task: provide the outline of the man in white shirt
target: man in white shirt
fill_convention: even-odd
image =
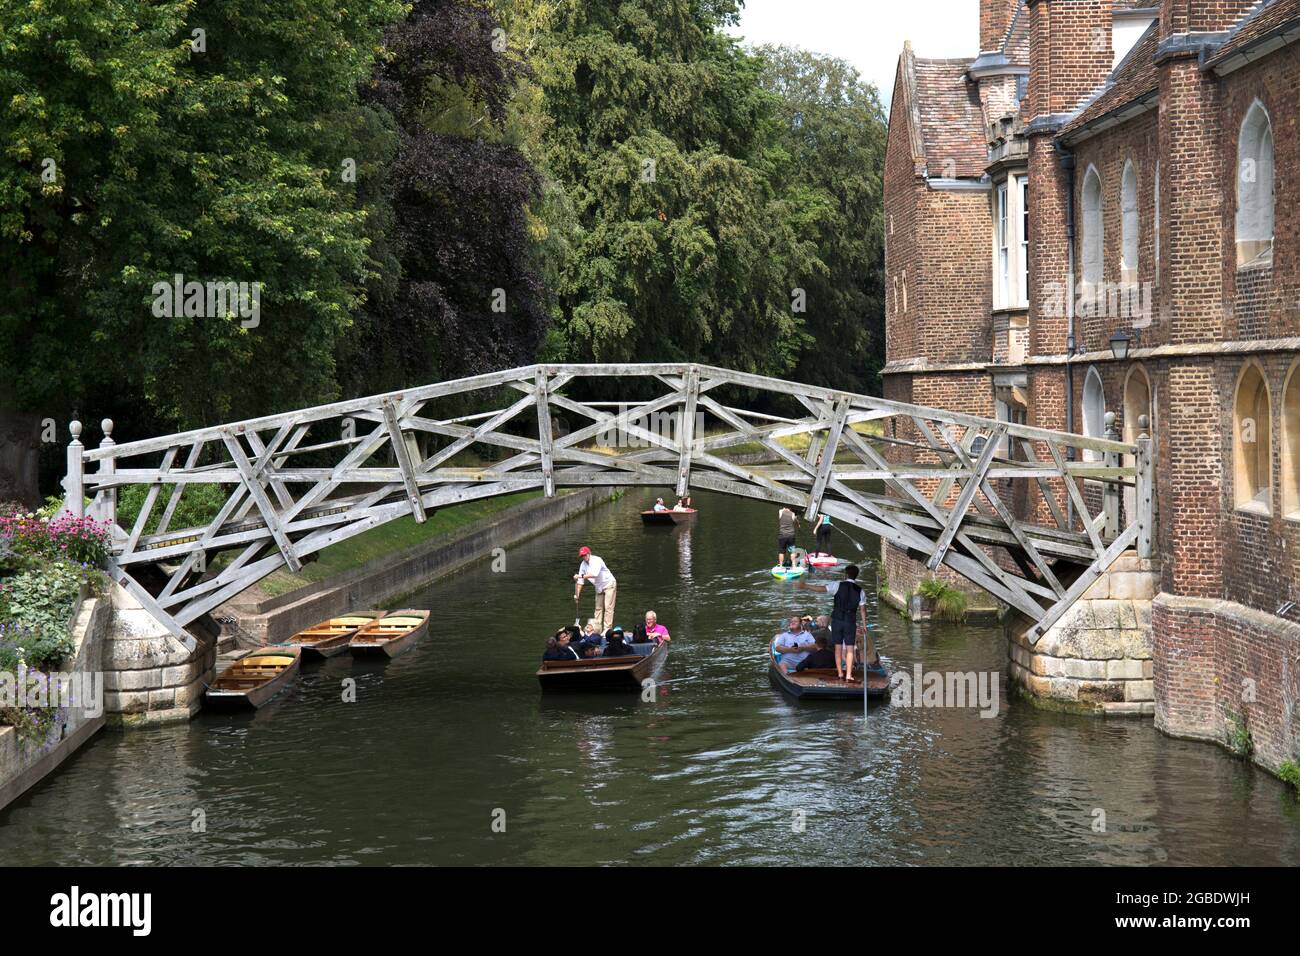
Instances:
[[[795,673],[798,664],[804,660],[813,649],[816,643],[814,635],[804,630],[801,618],[797,615],[792,615],[788,622],[787,631],[774,637],[773,648],[781,656],[778,664],[790,674]]]
[[[878,666],[878,656],[870,637],[867,619],[865,587],[856,579],[859,572],[858,566],[850,564],[845,568],[843,581],[821,584],[810,584],[801,580],[796,583],[799,589],[823,591],[831,595],[834,600],[831,622],[831,633],[835,651],[837,674],[847,680],[852,677],[856,647],[856,634],[859,629],[865,634],[864,652],[868,666]]]
[[[594,555],[589,547],[584,546],[579,549],[579,556],[582,563],[578,572],[574,577],[576,583],[575,594],[575,605],[578,601],[583,584],[588,581],[592,582],[596,591],[595,608],[593,620],[597,632],[603,634],[606,630],[614,625],[614,616],[617,582],[604,561],[599,557]]]

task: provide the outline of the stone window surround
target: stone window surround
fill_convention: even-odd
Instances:
[[[1272,460],[1271,394],[1268,384],[1266,370],[1257,362],[1248,359],[1241,367],[1233,393],[1232,468],[1234,510],[1261,515],[1272,515]],[[1243,438],[1243,422],[1249,418],[1254,420],[1255,474],[1252,481],[1248,456]],[[1253,394],[1244,393],[1248,385],[1253,389]],[[1249,407],[1243,405],[1244,401],[1249,402]]]
[[[991,169],[990,210],[992,225],[991,248],[991,264],[993,312],[1023,311],[1028,308],[1028,278],[1024,259],[1027,251],[1027,237],[1024,233],[1025,210],[1023,205],[1028,179],[1027,166],[1000,166]],[[1004,194],[1006,198],[1007,231],[1006,242],[1008,258],[1008,296],[1003,298],[999,262],[1000,250],[999,245],[1000,203]]]
[[[1255,98],[1242,120],[1237,142],[1236,184],[1235,243],[1238,269],[1271,267],[1275,230],[1274,215],[1276,202],[1273,133],[1270,114],[1260,99]],[[1244,163],[1252,161],[1253,179],[1247,179],[1244,174]]]

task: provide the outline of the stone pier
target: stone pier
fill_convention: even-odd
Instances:
[[[1053,708],[1111,715],[1153,716],[1155,712],[1152,626],[1152,602],[1159,585],[1159,563],[1139,558],[1131,550],[1120,556],[1108,571],[1033,645],[1024,636],[1030,625],[1022,616],[1008,618],[1007,629],[1010,656],[1009,675],[1012,684],[1031,700]]]
[[[200,710],[205,686],[213,680],[216,658],[215,640],[210,637],[192,636],[183,641],[173,636],[121,587],[113,584],[108,596],[113,608],[113,625],[106,639],[103,656],[106,713],[111,724],[133,726],[187,721]]]

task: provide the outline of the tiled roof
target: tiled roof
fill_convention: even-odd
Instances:
[[[967,82],[965,76],[971,61],[964,59],[929,59],[915,58],[915,105],[920,120],[922,141],[929,177],[977,178],[983,175],[987,161],[987,143],[980,101],[974,85]]]
[[[1207,60],[1208,67],[1219,64],[1263,38],[1289,25],[1300,25],[1300,0],[1262,0],[1233,29],[1225,40]]]
[[[1030,50],[1030,27],[1031,19],[1026,0],[1021,0],[1014,15],[1001,48],[1003,54],[1009,63],[1027,66],[1029,62]]]
[[[1060,133],[1062,137],[1068,137],[1085,126],[1123,107],[1134,103],[1158,90],[1158,76],[1154,60],[1159,40],[1157,20],[1147,30],[1112,73],[1099,93],[1065,124]]]

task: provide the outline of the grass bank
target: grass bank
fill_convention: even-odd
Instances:
[[[409,518],[390,521],[321,552],[317,560],[305,565],[301,572],[295,574],[282,569],[273,573],[259,583],[260,590],[267,596],[278,596],[351,570],[365,564],[442,537],[448,537],[469,524],[492,517],[514,506],[541,496],[541,491],[529,491],[470,502],[437,510],[422,525]]]

